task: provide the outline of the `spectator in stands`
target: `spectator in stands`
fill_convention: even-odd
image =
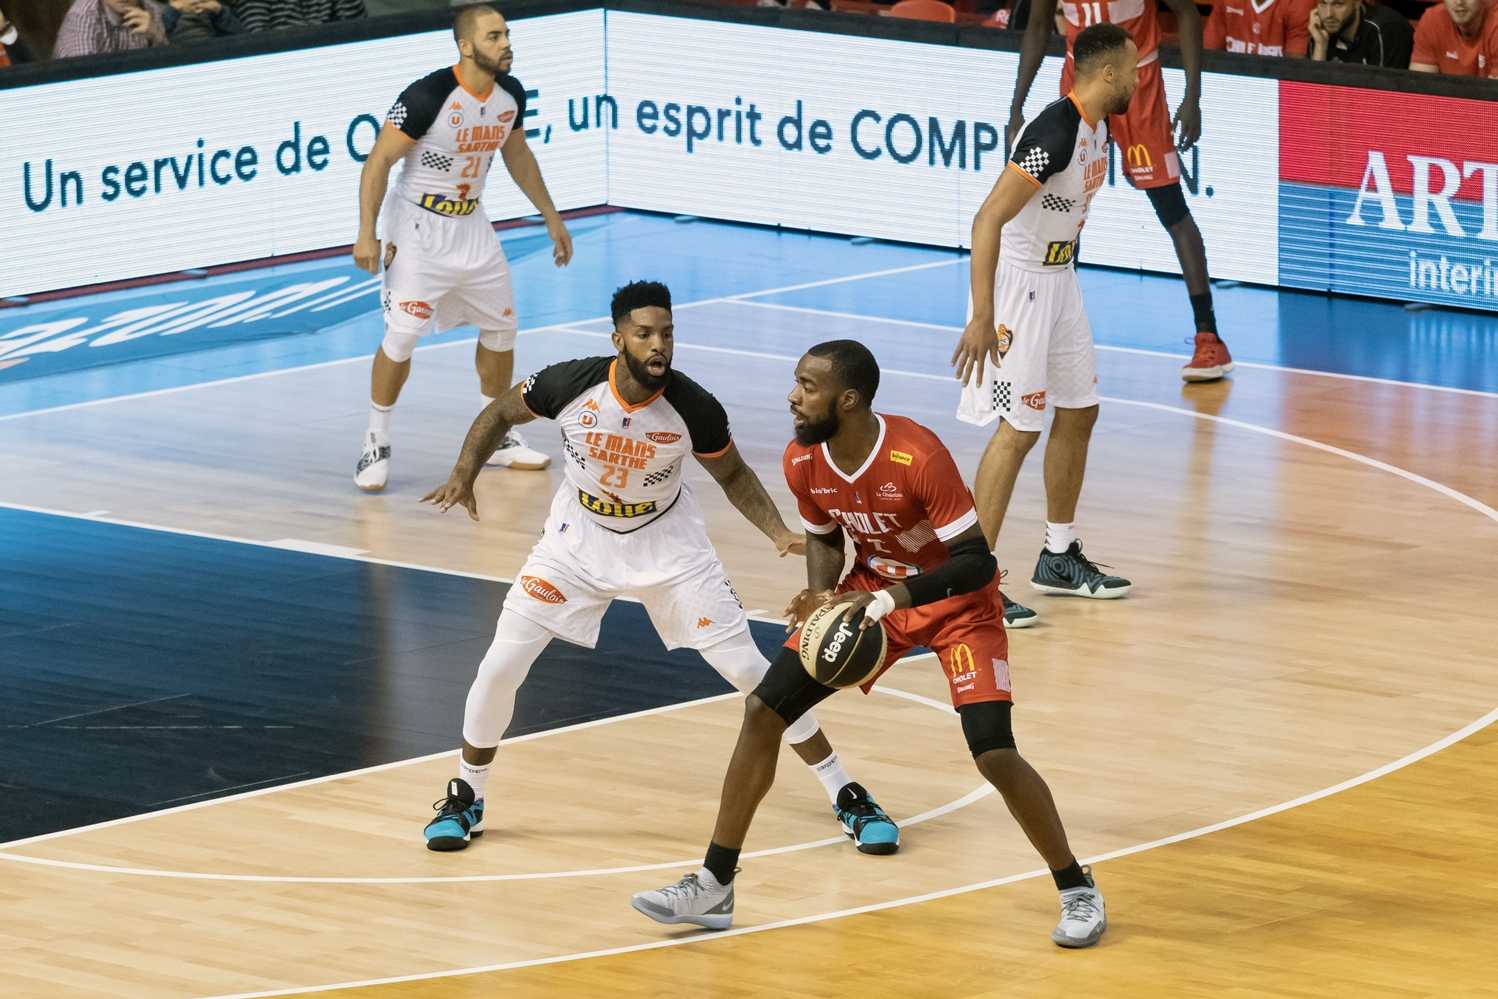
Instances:
[[[152,0],[76,0],[59,30],[53,58],[64,58],[104,53],[113,53],[167,44],[167,38],[159,5]]]
[[[1478,77],[1498,77],[1498,16],[1489,11],[1487,0],[1446,0],[1427,9],[1416,28],[1410,69],[1421,72]]]
[[[1310,59],[1400,68],[1408,68],[1413,45],[1414,30],[1405,17],[1387,6],[1366,3],[1362,0],[1318,0],[1308,19]]]
[[[2,10],[0,10],[0,67],[32,61],[30,52],[20,38],[18,29],[14,25],[7,21]]]
[[[1206,48],[1231,52],[1272,56],[1305,56],[1309,43],[1308,22],[1317,0],[1268,0],[1261,9],[1254,0],[1215,0],[1204,27],[1204,44]]]
[[[39,61],[49,59],[53,51],[58,32],[69,11],[70,0],[0,0],[6,4],[6,18],[10,25],[18,29],[19,41],[33,58]]]
[[[239,19],[248,31],[257,32],[301,25],[317,24],[362,18],[366,16],[364,0],[237,0],[236,9]]]
[[[222,36],[241,34],[245,29],[229,6],[219,0],[168,0],[168,5],[163,11],[163,19],[170,44],[179,44]]]

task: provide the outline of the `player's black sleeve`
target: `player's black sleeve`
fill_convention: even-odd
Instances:
[[[559,362],[529,376],[522,387],[522,401],[532,413],[541,418],[554,419],[574,400],[595,386],[608,380],[609,366],[614,359],[610,357],[596,357]]]
[[[673,372],[671,380],[663,394],[664,399],[676,410],[688,427],[693,451],[699,457],[717,457],[726,451],[733,441],[726,412],[718,400],[698,384],[678,372]]]
[[[976,591],[987,585],[997,572],[997,560],[981,536],[950,545],[948,560],[929,572],[919,574],[904,581],[914,607],[936,602],[955,595]]]
[[[496,83],[507,91],[513,98],[517,105],[517,111],[513,129],[523,131],[524,127],[523,122],[525,117],[527,102],[526,92],[522,83],[507,73],[500,73],[495,76]]]
[[[1044,184],[1048,179],[1068,167],[1075,152],[1081,117],[1080,112],[1072,99],[1066,97],[1049,105],[1023,129],[1009,161],[1038,184]]]
[[[453,69],[449,67],[435,72],[413,83],[405,89],[387,114],[386,122],[414,141],[421,139],[435,122],[442,111],[448,95],[459,85]]]

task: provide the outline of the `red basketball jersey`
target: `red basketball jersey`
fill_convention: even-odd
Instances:
[[[1061,0],[1060,9],[1066,21],[1067,60],[1070,67],[1072,46],[1078,34],[1086,28],[1099,23],[1113,23],[1129,32],[1138,49],[1138,63],[1141,68],[1155,61],[1159,42],[1159,32],[1155,0],[1094,0],[1090,2],[1074,2],[1070,0]]]
[[[784,452],[783,465],[788,485],[796,497],[802,522],[808,532],[825,535],[840,526],[853,538],[856,550],[855,573],[871,574],[888,585],[932,569],[949,559],[946,543],[977,523],[976,508],[952,457],[934,433],[908,418],[875,414],[880,423],[880,436],[862,468],[846,476],[832,461],[825,444],[806,448],[793,441]]]

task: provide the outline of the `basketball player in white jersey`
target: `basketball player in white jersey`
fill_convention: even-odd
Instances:
[[[545,219],[558,267],[572,258],[571,238],[555,208],[524,133],[526,95],[523,85],[508,74],[513,58],[507,23],[491,6],[477,5],[460,10],[453,26],[461,61],[409,85],[393,106],[361,173],[359,232],[353,251],[357,265],[376,275],[384,267],[381,295],[386,335],[374,358],[371,382],[371,418],[354,478],[359,489],[377,493],[386,487],[391,450],[389,432],[391,412],[410,370],[410,359],[420,337],[468,324],[480,330],[475,362],[485,405],[510,388],[517,325],[509,266],[480,199],[496,151],[517,185]],[[512,433],[502,440],[487,462],[519,469],[545,469],[551,460]],[[394,191],[385,198],[391,167],[404,163]],[[375,233],[384,202],[384,251]]]
[[[545,417],[561,425],[566,480],[554,499],[544,531],[505,599],[493,643],[481,663],[466,703],[460,769],[424,833],[430,850],[458,850],[483,831],[485,789],[497,747],[512,717],[517,689],[540,653],[555,636],[592,649],[607,605],[618,596],[638,596],[667,648],[694,647],[729,683],[748,694],[770,668],[750,634],[747,617],[707,536],[703,516],[682,474],[689,453],[707,469],[739,511],[784,554],[805,554],[804,534],[789,531],[754,471],[743,460],[733,442],[724,408],[709,392],[672,368],[673,328],[669,290],[657,282],[636,282],[617,290],[612,305],[615,355],[562,362],[538,372],[487,407],[474,422],[448,483],[423,498],[447,510],[459,504],[478,520],[472,485],[485,457],[514,425]],[[786,730],[785,739],[811,768],[831,800],[835,817],[864,853],[889,854],[898,849],[898,829],[861,786],[851,781],[810,710]]]
[[[1031,581],[1036,591],[1104,599],[1124,596],[1131,587],[1130,581],[1108,574],[1082,554],[1074,521],[1099,402],[1094,346],[1073,263],[1092,197],[1105,179],[1108,116],[1125,112],[1138,85],[1138,50],[1128,33],[1114,24],[1099,24],[1082,30],[1073,44],[1076,86],[1023,126],[1007,165],[973,222],[971,272],[972,316],[951,359],[964,386],[957,418],[980,425],[1001,420],[979,464],[974,490],[980,523],[990,547],[996,543],[1021,464],[1041,434],[1046,406],[1055,411],[1043,466],[1048,509],[1045,542]],[[1019,628],[1034,622],[1035,612],[1004,598],[1006,626]]]

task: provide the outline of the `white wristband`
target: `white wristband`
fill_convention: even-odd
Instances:
[[[895,609],[895,601],[888,590],[881,590],[874,594],[872,602],[866,607],[865,618],[871,621],[877,621],[891,612]]]

